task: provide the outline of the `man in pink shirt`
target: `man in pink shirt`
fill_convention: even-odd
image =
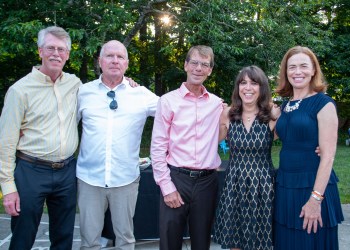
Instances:
[[[187,79],[179,89],[169,92],[161,97],[157,108],[152,135],[151,153],[154,176],[156,182],[160,187],[163,196],[160,200],[160,250],[178,250],[182,248],[182,238],[188,221],[192,250],[204,250],[210,247],[211,228],[215,212],[218,185],[218,181],[216,169],[220,166],[221,162],[218,152],[219,118],[223,109],[221,99],[207,91],[203,85],[204,82],[211,73],[214,65],[214,54],[210,46],[193,46],[189,51],[185,61],[184,68],[187,73]]]

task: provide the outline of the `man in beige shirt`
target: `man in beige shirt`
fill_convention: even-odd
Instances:
[[[3,202],[6,213],[12,216],[11,221],[12,238],[9,249],[23,250],[30,249],[34,243],[43,210],[45,199],[49,213],[51,250],[58,249],[71,249],[72,245],[74,224],[76,208],[76,161],[73,156],[78,144],[78,136],[76,116],[77,91],[82,82],[74,75],[61,71],[69,57],[71,46],[71,40],[68,33],[64,29],[52,26],[40,31],[38,35],[38,50],[43,64],[38,67],[33,67],[32,72],[25,76],[10,87],[6,95],[4,105],[0,119],[0,183],[4,197]]]

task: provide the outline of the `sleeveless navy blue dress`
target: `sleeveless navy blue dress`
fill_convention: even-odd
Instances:
[[[320,161],[320,157],[314,152],[318,144],[318,128],[317,113],[329,102],[335,103],[332,99],[323,93],[319,93],[302,100],[298,109],[288,112],[283,112],[286,102],[282,105],[282,113],[277,123],[276,128],[277,133],[282,142],[282,148],[280,154],[280,162],[276,182],[274,221],[274,250],[335,250],[339,249],[338,242],[338,224],[344,220],[337,186],[338,179],[334,171],[332,170],[329,181],[324,194],[325,197],[321,204],[321,213],[323,224],[322,228],[318,227],[317,233],[308,234],[307,231],[302,229],[303,219],[299,217],[302,208],[309,198],[315,182],[316,176]],[[290,106],[294,105],[297,101],[291,101]]]

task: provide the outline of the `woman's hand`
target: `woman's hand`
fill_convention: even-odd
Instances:
[[[322,228],[323,224],[321,214],[321,201],[318,201],[312,197],[311,196],[307,203],[303,206],[300,214],[300,218],[304,217],[303,224],[303,229],[307,229],[307,231],[310,235],[312,228],[314,233],[316,233],[317,232],[318,222]]]
[[[315,153],[319,156],[321,156],[321,151],[319,146],[317,146],[315,150]]]
[[[272,119],[277,120],[281,114],[281,110],[279,105],[278,107],[278,105],[273,103],[272,105],[271,112]]]
[[[230,108],[227,104],[223,104],[224,109],[223,110],[220,116],[219,121],[219,138],[218,142],[226,138],[229,125],[229,119],[228,115]]]

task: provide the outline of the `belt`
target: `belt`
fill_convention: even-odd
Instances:
[[[213,173],[214,173],[215,170],[214,169],[208,170],[204,169],[198,170],[191,169],[180,167],[176,167],[169,165],[168,166],[169,168],[175,171],[177,171],[184,174],[188,175],[192,178],[197,178],[207,176]]]
[[[51,167],[53,169],[60,169],[69,164],[70,162],[74,157],[73,155],[68,158],[65,160],[59,162],[55,162],[46,160],[39,159],[35,157],[25,154],[20,151],[17,151],[16,154],[17,157],[28,162],[39,165]]]

